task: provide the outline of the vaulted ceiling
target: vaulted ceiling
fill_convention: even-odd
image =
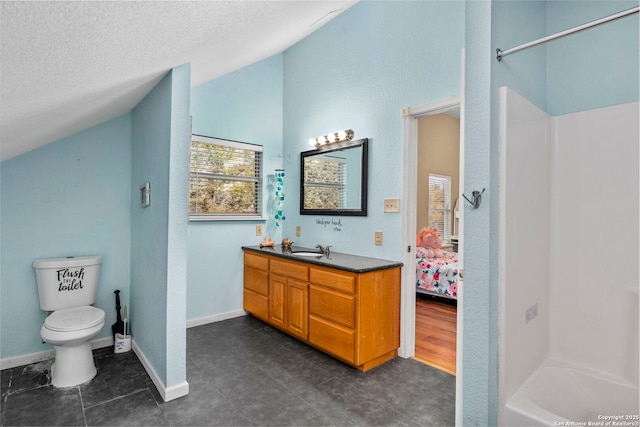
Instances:
[[[192,85],[198,84],[258,61],[285,50],[354,4],[355,0],[315,1],[311,0],[277,1],[233,1],[1,1],[0,9],[0,158],[6,160],[130,111],[171,68],[188,62],[192,63]]]

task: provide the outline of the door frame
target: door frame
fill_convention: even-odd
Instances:
[[[415,274],[416,268],[415,249],[417,195],[418,118],[448,112],[456,109],[460,109],[460,156],[459,197],[464,193],[464,116],[463,99],[458,95],[403,109],[403,143],[404,147],[403,170],[402,218],[402,242],[404,267],[402,273],[400,342],[399,357],[408,358],[415,356],[415,335],[416,309]],[[463,286],[459,286],[457,299],[456,368],[456,425],[461,425],[462,417],[462,356],[463,344]],[[459,209],[459,235],[462,236],[459,246],[459,260],[461,274],[463,270],[464,228],[463,209]]]

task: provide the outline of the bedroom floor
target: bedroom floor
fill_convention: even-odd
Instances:
[[[456,371],[456,345],[457,311],[456,306],[444,301],[440,301],[436,298],[426,296],[418,293],[416,297],[416,346],[414,359],[454,375]]]
[[[67,389],[55,389],[49,384],[48,371],[50,361],[0,371],[2,399],[0,425],[163,425],[288,426],[311,425],[318,426],[341,425],[445,426],[454,424],[455,408],[455,377],[414,360],[397,358],[365,373],[350,367],[290,337],[250,316],[243,317],[187,329],[187,378],[191,389],[188,396],[164,403],[134,353],[113,354],[111,347],[94,351],[98,374],[90,383]]]

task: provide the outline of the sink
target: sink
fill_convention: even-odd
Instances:
[[[322,253],[309,251],[298,251],[296,252],[292,252],[292,255],[298,256],[315,257],[322,257],[323,255]]]

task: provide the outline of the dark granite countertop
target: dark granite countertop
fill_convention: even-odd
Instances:
[[[318,252],[318,250],[295,246],[292,246],[290,251],[283,249],[281,245],[274,245],[274,247],[246,246],[241,247],[243,250],[248,251],[276,256],[277,257],[319,265],[357,273],[363,273],[372,271],[381,270],[404,266],[401,262],[387,260],[367,257],[347,254],[332,251],[328,258],[321,254],[318,256],[306,256],[296,255],[296,252]]]

